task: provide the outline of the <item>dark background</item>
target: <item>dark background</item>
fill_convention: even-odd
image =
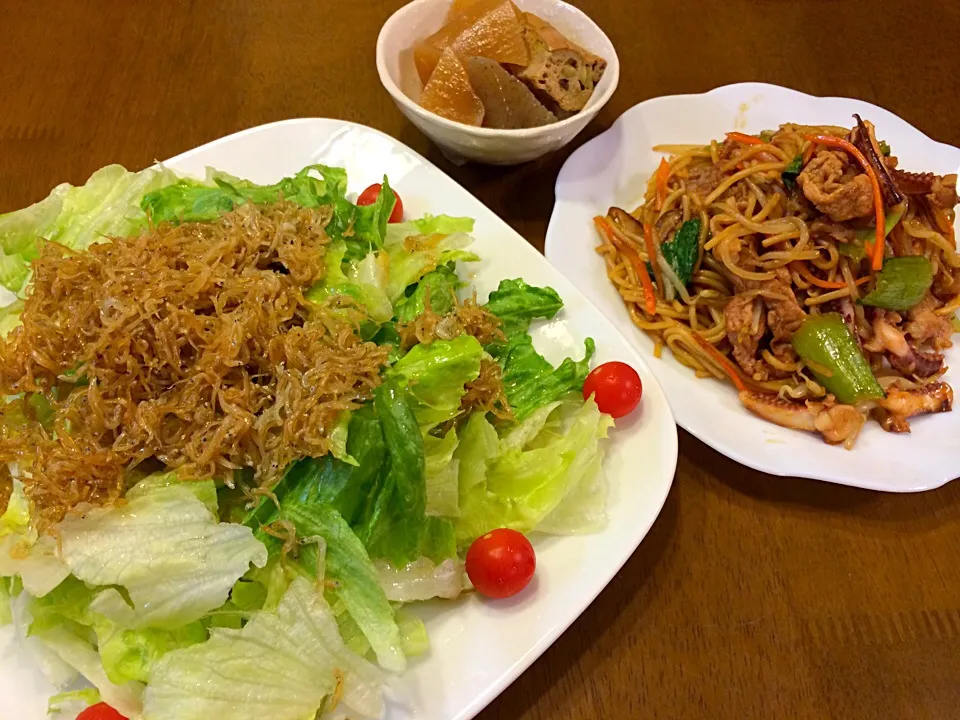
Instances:
[[[957,48],[960,1],[902,3],[873,0],[635,2],[618,0],[576,2],[610,34],[622,62],[620,89],[595,122],[564,152],[518,168],[452,167],[399,113],[378,81],[373,57],[377,32],[400,0],[142,2],[131,0],[0,2],[0,213],[37,201],[59,182],[82,183],[95,169],[114,161],[136,169],[240,129],[291,117],[322,116],[352,120],[384,130],[433,160],[541,249],[552,205],[555,174],[574,147],[607,128],[626,108],[656,95],[699,92],[737,81],[766,81],[814,94],[856,97],[888,108],[937,140],[960,146],[960,52]],[[769,718],[956,718],[960,713],[960,554],[958,485],[914,496],[884,495],[809,481],[768,477],[736,465],[681,431],[679,467],[674,487],[650,535],[606,591],[539,661],[481,715],[484,720],[504,719]]]

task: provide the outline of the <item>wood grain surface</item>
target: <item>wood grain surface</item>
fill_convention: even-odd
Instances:
[[[739,466],[682,432],[675,487],[649,536],[613,583],[544,656],[480,716],[484,720],[695,718],[742,720],[757,718],[958,718],[960,709],[960,484],[912,496],[884,495],[802,480],[769,477]],[[135,169],[240,129],[297,116],[327,116],[365,123],[389,133],[435,162],[541,249],[558,169],[572,149],[519,168],[452,167],[399,113],[377,79],[373,53],[378,30],[401,0],[273,1],[0,0],[0,212],[38,201],[58,182],[82,183],[95,169],[114,161]],[[815,94],[858,97],[886,107],[937,140],[960,146],[960,63],[956,42],[960,3],[871,0],[632,2],[628,0],[583,0],[578,4],[609,32],[622,61],[618,93],[576,145],[599,133],[634,103],[659,95],[702,91],[736,81],[767,81]]]

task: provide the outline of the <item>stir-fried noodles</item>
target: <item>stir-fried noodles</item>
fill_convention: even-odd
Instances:
[[[942,350],[950,346],[955,312],[960,305],[960,260],[954,234],[957,177],[901,171],[888,146],[876,139],[873,126],[858,119],[853,129],[787,124],[758,136],[730,132],[725,140],[707,145],[660,146],[654,149],[669,155],[649,181],[643,203],[631,213],[615,208],[597,222],[608,273],[637,326],[653,336],[658,356],[664,345],[698,376],[732,380],[748,408],[779,424],[819,432],[830,442],[852,443],[868,412],[890,431],[909,431],[907,417],[950,409],[952,390],[938,379],[945,370]],[[844,342],[835,329],[819,328],[838,316],[855,342],[851,355],[860,354],[874,377],[854,379],[853,385],[876,382],[876,392],[852,392],[844,367],[824,366],[807,347],[814,336]]]

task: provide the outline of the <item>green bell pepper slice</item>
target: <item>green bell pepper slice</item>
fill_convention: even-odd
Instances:
[[[861,304],[894,311],[904,311],[913,308],[925,297],[933,282],[933,267],[929,260],[922,255],[888,258],[876,278],[876,283],[873,290],[861,300]]]
[[[840,315],[836,313],[809,316],[793,336],[792,343],[797,353],[807,364],[819,383],[835,396],[840,403],[855,405],[865,401],[884,397],[884,393],[850,331]]]

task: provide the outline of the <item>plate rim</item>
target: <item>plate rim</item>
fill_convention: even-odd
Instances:
[[[907,127],[923,141],[932,145],[936,150],[960,155],[960,148],[934,139],[892,111],[862,99],[831,95],[820,96],[800,91],[790,87],[765,82],[741,82],[721,85],[699,93],[679,93],[648,98],[628,108],[605,130],[581,146],[568,157],[560,168],[554,187],[555,203],[548,226],[544,246],[544,255],[552,263],[561,251],[558,211],[563,204],[561,189],[566,174],[584,157],[589,155],[593,146],[601,144],[608,136],[616,134],[634,117],[652,106],[736,92],[747,93],[775,92],[794,96],[799,99],[822,102],[837,101],[856,103],[867,112],[877,112],[895,119]],[[791,471],[766,464],[734,446],[692,429],[685,412],[676,410],[674,401],[668,393],[667,398],[679,426],[709,447],[741,465],[772,476],[813,480],[873,491],[900,494],[924,492],[942,487],[960,478],[936,476],[934,480],[901,487],[892,487],[866,480],[853,481],[847,478],[812,470],[806,471],[801,467]],[[640,347],[629,334],[625,333],[629,344],[648,361],[652,358],[648,350]],[[647,363],[659,378],[651,361]]]

